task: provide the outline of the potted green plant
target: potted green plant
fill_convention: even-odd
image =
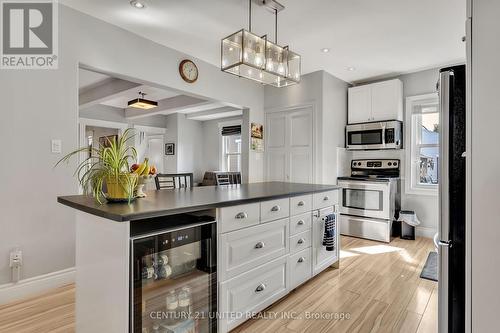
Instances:
[[[92,194],[98,203],[102,204],[104,199],[111,202],[126,202],[130,203],[135,198],[134,193],[138,180],[138,173],[130,173],[129,162],[137,160],[137,150],[133,147],[126,144],[133,138],[132,129],[126,129],[122,136],[117,139],[111,139],[107,138],[107,145],[101,145],[97,148],[84,147],[76,150],[68,154],[58,161],[56,166],[63,162],[68,162],[72,157],[82,153],[89,153],[89,156],[78,165],[75,171],[75,175],[83,189],[85,194]]]

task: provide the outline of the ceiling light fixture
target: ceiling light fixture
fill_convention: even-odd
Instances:
[[[135,8],[140,9],[144,9],[146,6],[144,2],[139,0],[131,0],[129,4]]]
[[[158,102],[145,99],[144,97],[147,93],[139,92],[140,97],[132,100],[128,102],[128,107],[136,108],[146,110],[154,108],[158,106]]]
[[[278,45],[277,33],[278,25],[278,12],[286,8],[281,4],[274,0],[249,0],[249,25],[248,30],[242,29],[221,40],[221,70],[228,73],[260,82],[261,83],[281,87],[299,83],[301,74],[301,57],[297,53],[290,51],[288,46],[283,47]],[[253,33],[251,28],[252,20],[252,3],[253,1],[268,8],[274,13],[275,19],[275,38],[274,43],[267,39],[267,35],[259,36]]]
[[[354,67],[348,67],[347,70],[350,71],[354,71],[357,69]]]
[[[326,53],[330,52],[330,49],[328,48],[323,48],[322,47],[321,52]]]

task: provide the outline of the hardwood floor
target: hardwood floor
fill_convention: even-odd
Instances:
[[[254,332],[379,332],[437,333],[437,283],[418,278],[429,252],[433,250],[432,239],[419,238],[414,241],[395,239],[390,243],[386,244],[348,237],[342,237],[340,269],[328,269],[297,289],[262,313],[263,318],[249,320],[235,329],[233,333]],[[6,305],[0,306],[0,332],[5,333],[58,332],[74,332],[74,286],[70,285],[55,290],[50,293],[26,300]]]

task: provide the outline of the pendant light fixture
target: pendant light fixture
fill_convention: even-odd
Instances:
[[[145,99],[144,97],[147,93],[139,92],[139,98],[134,99],[128,102],[128,107],[136,108],[146,110],[154,108],[158,106],[158,102]]]
[[[228,73],[278,87],[282,87],[298,83],[300,82],[301,72],[301,57],[297,53],[290,51],[288,46],[283,47],[278,45],[277,34],[278,12],[286,8],[275,0],[249,0],[249,25],[248,30],[242,29],[221,40],[221,70]],[[259,36],[251,32],[252,16],[252,1],[257,1],[258,4],[263,5],[270,9],[274,13],[275,19],[275,38],[274,43],[268,40],[267,35]]]

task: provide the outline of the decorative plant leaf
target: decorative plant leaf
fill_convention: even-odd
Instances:
[[[133,193],[138,181],[137,176],[129,174],[129,163],[137,161],[137,150],[132,146],[128,146],[127,143],[134,138],[133,129],[128,129],[116,140],[115,138],[111,139],[107,137],[108,147],[102,146],[95,148],[82,147],[66,155],[57,162],[54,167],[56,167],[63,162],[68,163],[73,157],[83,153],[90,153],[90,155],[78,164],[75,170],[74,175],[78,180],[85,194],[92,194],[98,203],[102,204],[106,196],[103,190],[106,179],[113,180],[118,183],[126,195],[129,203],[133,198]]]

